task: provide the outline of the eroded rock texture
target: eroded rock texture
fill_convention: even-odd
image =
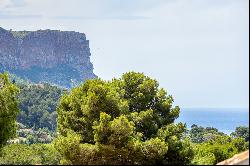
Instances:
[[[69,31],[48,30],[28,31],[13,31],[0,28],[0,71],[8,71],[20,77],[31,81],[35,83],[43,82],[47,82],[59,85],[65,87],[70,87],[74,84],[77,84],[91,78],[95,78],[96,76],[93,72],[93,66],[90,60],[90,55],[89,42],[86,38],[85,34],[77,32]]]

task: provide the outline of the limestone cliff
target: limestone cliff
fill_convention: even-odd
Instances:
[[[46,30],[30,31],[8,31],[0,27],[0,71],[8,71],[15,74],[20,77],[36,83],[41,82],[47,82],[59,85],[65,87],[71,87],[72,84],[81,82],[87,79],[95,78],[96,76],[93,72],[93,66],[90,60],[90,55],[89,42],[86,38],[85,34],[77,32],[71,31]]]

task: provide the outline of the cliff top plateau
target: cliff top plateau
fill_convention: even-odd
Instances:
[[[89,45],[89,40],[86,39],[86,34],[72,31],[47,30],[27,31],[18,31],[6,30],[0,27],[0,72],[7,71],[31,82],[37,83],[42,82],[46,82],[69,88],[88,79],[96,78],[96,76],[93,72],[93,65],[90,61],[90,57],[91,55]]]

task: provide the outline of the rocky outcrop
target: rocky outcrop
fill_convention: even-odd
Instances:
[[[90,55],[89,42],[86,38],[85,34],[77,32],[71,31],[46,30],[30,31],[8,31],[0,27],[0,71],[8,71],[28,80],[36,83],[41,82],[48,82],[66,87],[70,87],[74,84],[84,81],[87,79],[95,78],[96,76],[93,72],[93,66],[90,60]]]

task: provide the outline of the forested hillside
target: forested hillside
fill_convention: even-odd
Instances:
[[[178,106],[173,106],[174,101],[173,96],[169,95],[164,89],[159,87],[157,80],[151,78],[141,73],[129,72],[124,74],[119,78],[115,78],[110,81],[105,81],[100,79],[88,80],[70,91],[45,83],[37,84],[33,84],[19,78],[14,75],[9,79],[7,74],[0,74],[0,164],[40,164],[44,165],[59,164],[79,164],[84,165],[89,164],[94,165],[101,164],[116,165],[133,164],[137,165],[146,164],[170,164],[195,165],[208,164],[213,165],[249,148],[249,128],[242,126],[237,127],[235,131],[230,136],[223,133],[212,127],[205,127],[193,125],[189,131],[184,123],[175,123],[181,110]]]
[[[20,113],[17,118],[17,121],[21,123],[30,128],[38,129],[41,128],[47,128],[50,130],[55,131],[56,127],[56,120],[57,116],[56,107],[59,100],[59,99],[63,93],[62,89],[55,86],[50,85],[50,84],[45,83],[43,84],[32,84],[24,85],[20,86],[20,92],[18,96],[18,99],[20,103],[19,107],[21,112]]]
[[[50,143],[56,135],[57,121],[57,115],[56,108],[59,100],[63,93],[67,93],[67,90],[54,85],[50,85],[49,83],[45,83],[35,84],[21,78],[13,74],[10,74],[10,81],[14,83],[19,89],[19,92],[17,96],[19,110],[20,110],[18,115],[16,119],[18,123],[17,128],[17,137],[9,142],[15,142],[28,144],[41,143]]]

